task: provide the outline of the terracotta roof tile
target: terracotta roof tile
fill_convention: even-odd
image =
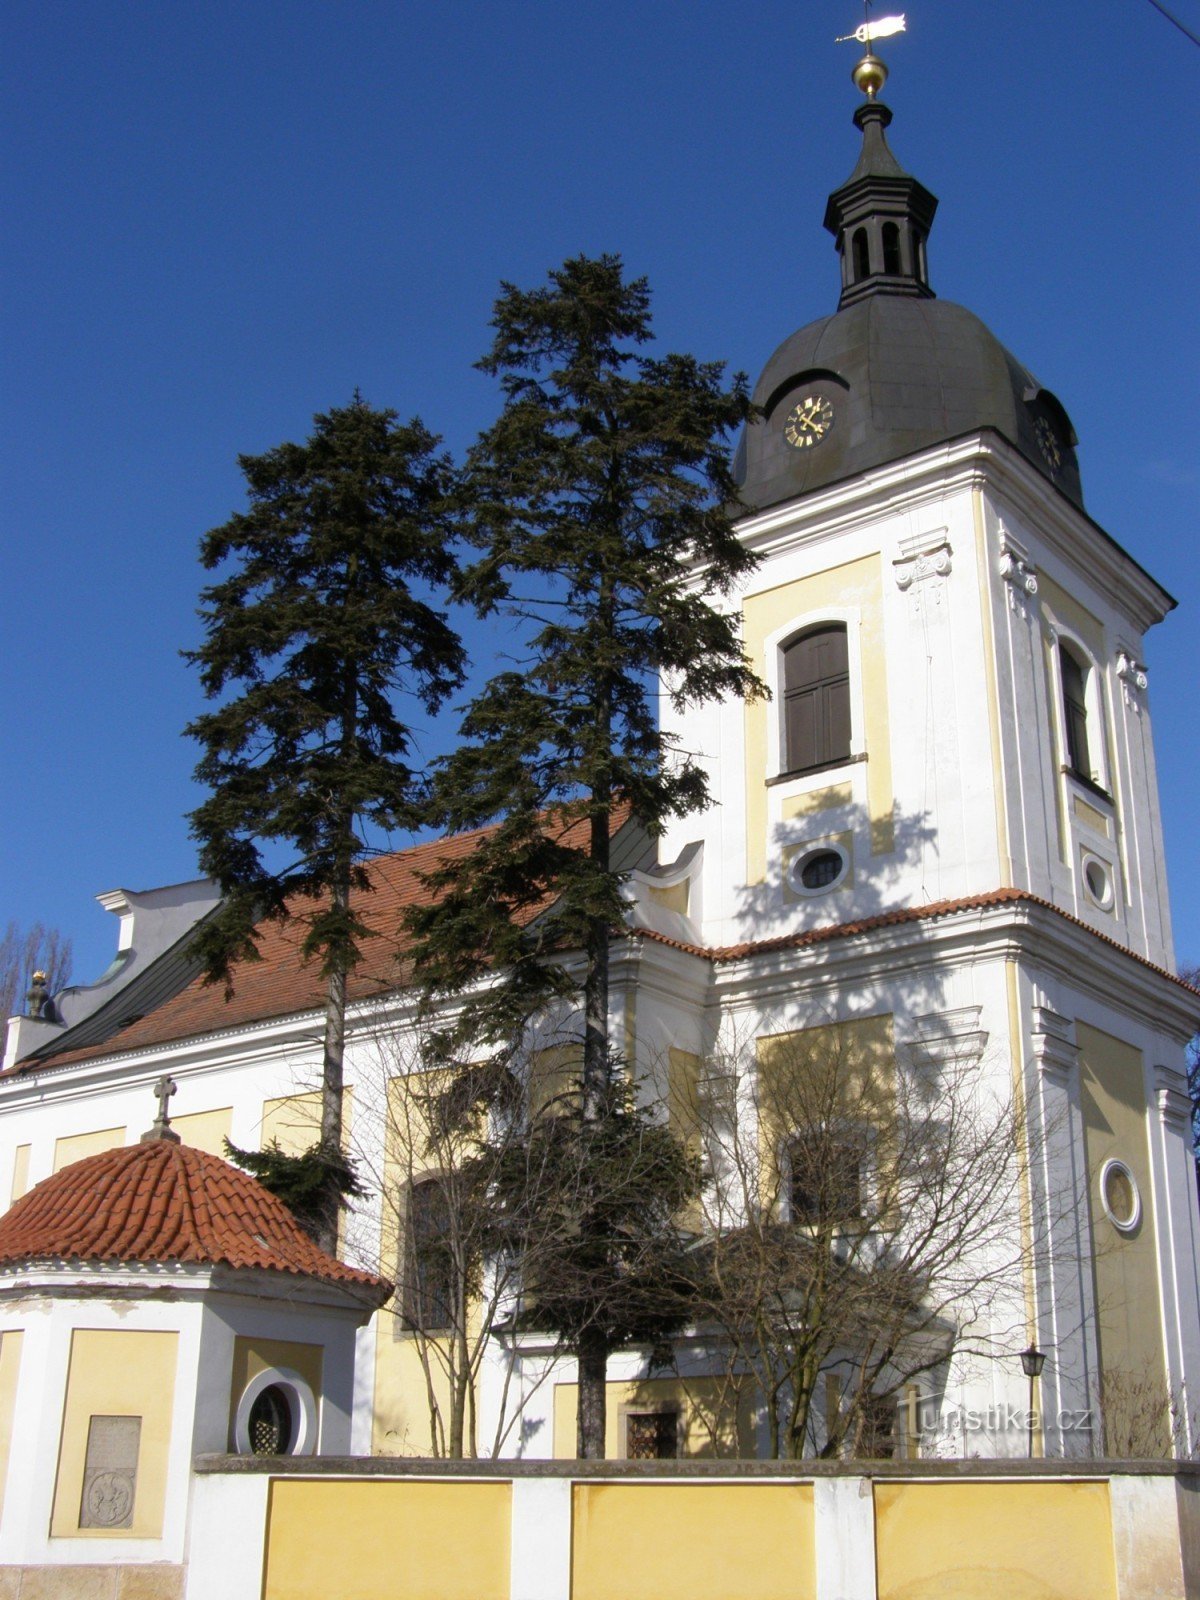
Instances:
[[[334,1259],[309,1239],[280,1200],[251,1177],[210,1153],[165,1140],[154,1140],[85,1157],[35,1186],[0,1219],[0,1267],[51,1259],[114,1263],[188,1263],[287,1273],[367,1290],[371,1300],[381,1301],[391,1289],[384,1280]]]

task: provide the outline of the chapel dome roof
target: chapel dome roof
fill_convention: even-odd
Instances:
[[[381,1297],[388,1287],[381,1279],[344,1264],[322,1250],[303,1232],[284,1204],[254,1179],[214,1155],[163,1137],[82,1158],[37,1185],[0,1218],[0,1268],[49,1259],[115,1264],[182,1263],[280,1272],[361,1288]]]
[[[744,431],[734,468],[744,506],[757,511],[971,432],[994,428],[1078,507],[1083,507],[1073,428],[1062,404],[1007,351],[977,316],[960,306],[936,299],[928,276],[927,241],[937,207],[937,199],[898,163],[885,138],[893,113],[876,98],[868,98],[853,114],[863,139],[860,157],[848,180],[829,197],[823,225],[835,236],[843,282],[837,311],[794,332],[767,362],[752,397],[763,413]],[[858,65],[876,68],[870,81],[881,84],[887,73],[872,55]]]
[[[1061,403],[1007,350],[974,313],[951,302],[879,292],[863,298],[793,333],[770,357],[756,386],[753,399],[765,414],[746,428],[735,465],[742,501],[753,510],[762,509],[962,435],[989,428],[999,432],[1081,509],[1082,495],[1073,428]],[[784,432],[789,413],[812,392],[831,401],[833,422],[816,448],[795,448]]]

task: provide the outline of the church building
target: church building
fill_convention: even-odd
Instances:
[[[745,652],[770,697],[710,704],[681,714],[678,737],[706,766],[713,803],[651,842],[631,819],[613,842],[628,883],[629,929],[612,948],[611,1021],[632,1069],[707,1165],[696,1233],[740,1229],[756,1206],[798,1232],[815,1223],[836,1157],[841,1242],[865,1285],[924,1227],[927,1247],[910,1264],[936,1305],[913,1320],[912,1351],[870,1368],[881,1389],[873,1448],[906,1457],[1170,1455],[1200,1448],[1200,1231],[1183,1052],[1196,1027],[1197,995],[1176,976],[1151,728],[1145,636],[1175,602],[1085,507],[1077,440],[1065,405],[967,309],[936,296],[935,198],[892,154],[882,64],[869,52],[857,69],[859,158],[824,214],[841,269],[835,308],[786,337],[764,367],[736,462],[742,540],[759,562],[725,603],[739,614]],[[289,1378],[295,1419],[270,1435],[274,1449],[407,1457],[435,1451],[438,1396],[418,1324],[436,1320],[437,1294],[416,1268],[439,1208],[438,1174],[409,1143],[415,1004],[399,979],[394,930],[440,857],[472,848],[467,835],[374,861],[362,913],[380,936],[351,980],[344,1122],[368,1192],[346,1219],[341,1255],[358,1270],[350,1294],[328,1262],[310,1267],[317,1300],[299,1310],[260,1272],[249,1300],[234,1265],[202,1269],[228,1277],[220,1361],[202,1346],[208,1275],[186,1305],[92,1314],[106,1271],[126,1296],[144,1264],[93,1265],[57,1299],[38,1249],[0,1259],[0,1420],[11,1432],[35,1355],[28,1295],[50,1295],[58,1340],[76,1339],[54,1531],[73,1539],[134,1538],[151,1512],[132,1501],[116,1524],[83,1493],[93,1456],[82,1392],[93,1385],[98,1416],[123,1410],[98,1375],[114,1339],[135,1339],[153,1362],[190,1352],[174,1382],[222,1390],[213,1448],[249,1448],[254,1370],[308,1373],[321,1341],[338,1390]],[[172,1129],[196,1155],[174,1181],[190,1194],[220,1171],[226,1145],[305,1150],[318,1130],[323,994],[291,928],[266,927],[261,962],[238,971],[232,998],[203,983],[188,940],[216,901],[204,882],[100,897],[121,921],[117,957],[97,983],[38,998],[37,1014],[11,1020],[0,1087],[0,1192],[6,1205],[37,1189],[77,1191],[96,1161],[179,1164],[178,1146],[139,1145],[153,1084],[173,1079]],[[729,1365],[720,1333],[699,1327],[680,1336],[673,1364],[635,1347],[609,1361],[608,1456],[768,1455],[777,1441],[744,1365]],[[547,1338],[498,1320],[471,1392],[477,1453],[537,1459],[575,1454],[575,1371]],[[797,1454],[820,1454],[863,1369],[850,1334],[826,1364]],[[163,1419],[96,1444],[143,1485],[138,1449],[166,1451]],[[530,1082],[544,1095],[574,1060],[561,1031],[533,1041]],[[793,1098],[839,1078],[813,1154]]]

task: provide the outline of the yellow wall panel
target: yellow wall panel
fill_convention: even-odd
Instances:
[[[76,1329],[72,1335],[51,1531],[55,1537],[94,1538],[161,1538],[177,1356],[178,1334],[166,1331]],[[80,1528],[79,1520],[90,1419],[95,1415],[138,1416],[142,1418],[132,1525],[127,1528]]]
[[[750,1379],[688,1378],[671,1377],[609,1383],[607,1387],[605,1453],[607,1459],[624,1459],[623,1417],[627,1411],[673,1409],[678,1413],[679,1459],[751,1458],[755,1456],[754,1388]],[[564,1460],[576,1457],[578,1385],[562,1382],[554,1387],[554,1458]]]
[[[1085,1023],[1077,1022],[1090,1203],[1095,1250],[1093,1256],[1104,1411],[1110,1436],[1105,1442],[1108,1453],[1169,1454],[1166,1380],[1154,1212],[1146,1121],[1147,1111],[1143,1058],[1138,1049]],[[1133,1234],[1122,1234],[1110,1222],[1101,1205],[1099,1182],[1102,1166],[1110,1157],[1120,1159],[1133,1173],[1141,1197],[1141,1220]]]
[[[21,1330],[12,1330],[0,1335],[0,1513],[2,1509],[12,1435],[12,1426],[23,1337]]]
[[[28,1180],[31,1145],[27,1143],[17,1146],[14,1155],[11,1203],[25,1195],[30,1185]]]
[[[894,850],[894,809],[884,639],[881,557],[874,554],[746,598],[744,606],[744,645],[748,657],[761,678],[767,680],[766,639],[793,620],[831,608],[857,608],[859,616],[858,644],[867,767],[867,786],[872,852],[877,856]],[[745,730],[747,834],[747,882],[763,882],[767,867],[767,793],[768,717],[780,715],[778,702],[759,700],[745,706]]]
[[[322,1093],[314,1091],[264,1101],[259,1140],[263,1148],[275,1141],[285,1154],[300,1155],[312,1147],[320,1137]],[[342,1092],[343,1144],[350,1131],[353,1089],[349,1087]]]
[[[984,1483],[877,1483],[874,1488],[878,1600],[1013,1600],[1118,1600],[1107,1483],[1018,1482]]]
[[[272,1484],[268,1514],[264,1600],[375,1600],[385,1596],[403,1596],[405,1600],[509,1600],[511,1491],[510,1483],[324,1480],[277,1480]]]
[[[171,1126],[185,1144],[226,1159],[224,1143],[229,1136],[232,1122],[232,1107],[214,1109],[171,1117]]]
[[[632,1484],[575,1483],[573,1490],[572,1600],[746,1600],[810,1600],[816,1593],[813,1494],[811,1484],[689,1484],[647,1482]]]
[[[55,1143],[53,1171],[57,1173],[67,1166],[86,1157],[125,1145],[127,1130],[123,1126],[58,1138]]]

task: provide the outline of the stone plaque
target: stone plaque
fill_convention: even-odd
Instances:
[[[135,1495],[141,1423],[141,1416],[94,1415],[90,1418],[79,1523],[80,1528],[118,1529],[131,1527]]]

